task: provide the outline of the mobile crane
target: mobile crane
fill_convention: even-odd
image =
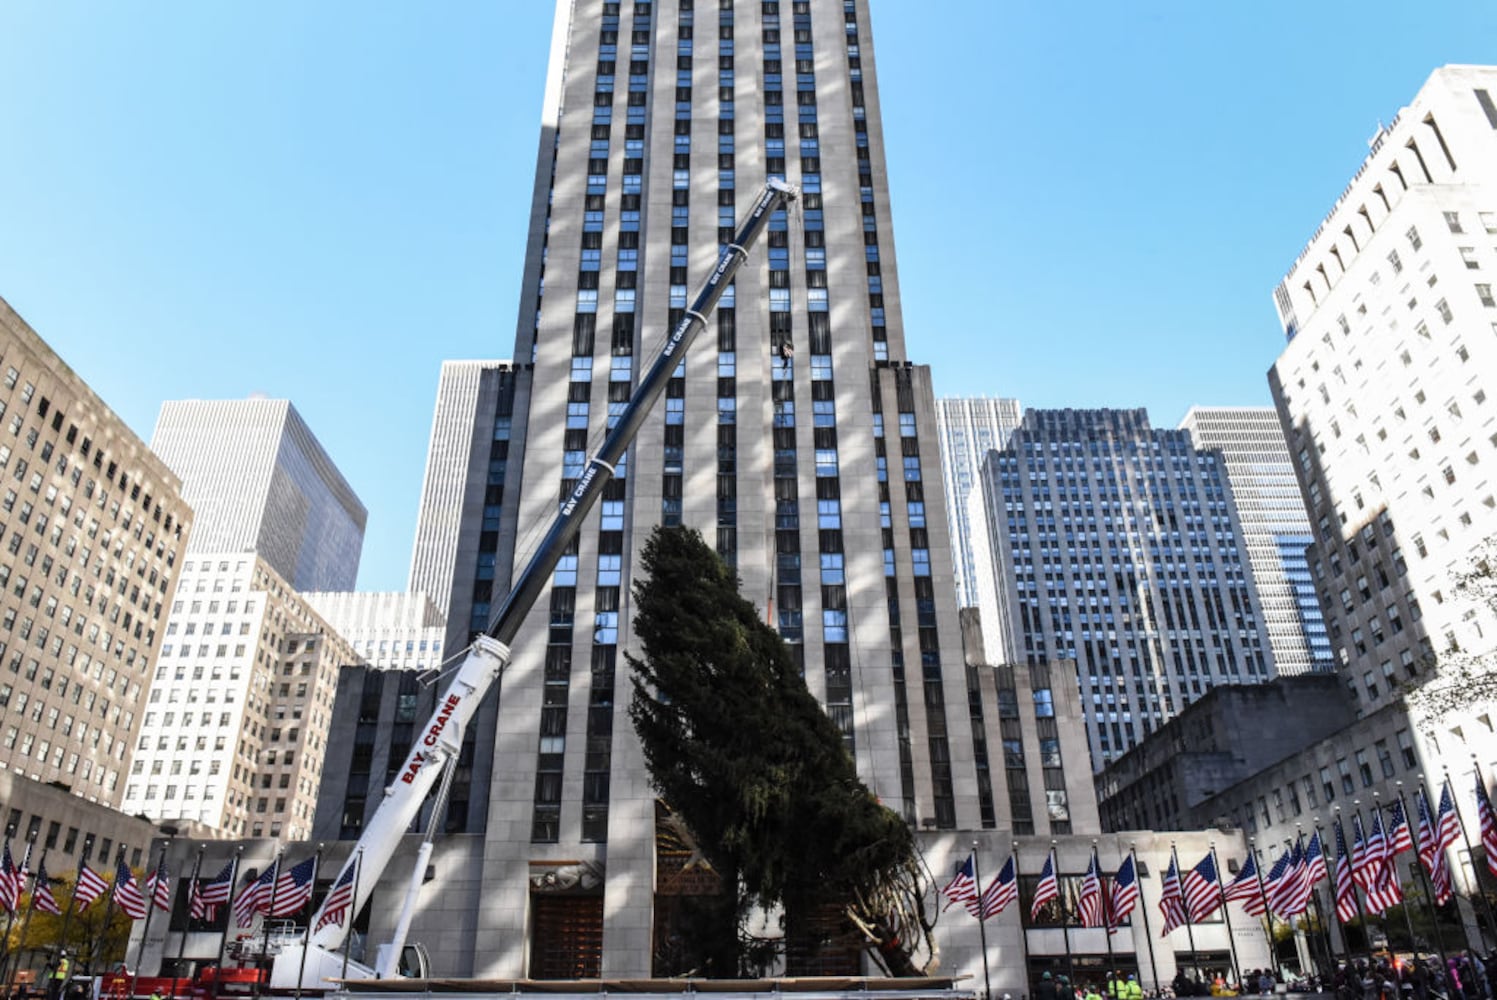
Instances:
[[[370,819],[334,884],[349,879],[354,892],[347,920],[319,925],[321,910],[314,916],[308,945],[288,947],[276,955],[270,979],[272,991],[321,989],[328,978],[395,977],[416,903],[467,726],[487,692],[498,681],[511,658],[510,644],[552,575],[564,551],[615,472],[615,468],[666,387],[667,382],[776,211],[793,202],[798,194],[793,185],[771,178],[695,298],[640,381],[617,422],[561,504],[548,531],[483,634],[477,635],[381,802]],[[382,950],[377,970],[348,961],[334,950],[344,943],[354,915],[362,909],[439,776],[441,781],[392,941]]]

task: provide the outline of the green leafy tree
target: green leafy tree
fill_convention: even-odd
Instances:
[[[705,975],[753,974],[763,957],[754,953],[741,929],[750,906],[783,907],[787,937],[803,936],[816,915],[839,909],[882,965],[895,974],[919,974],[911,955],[931,944],[923,902],[925,891],[910,829],[895,812],[881,805],[857,776],[841,734],[806,687],[787,646],[739,593],[737,577],[692,529],[660,527],[649,538],[642,555],[644,576],[636,582],[634,630],[644,649],[644,660],[627,657],[634,670],[630,713],[657,791],[685,821],[727,890],[714,911],[696,915],[694,951]]]

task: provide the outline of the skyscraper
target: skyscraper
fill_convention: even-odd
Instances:
[[[304,589],[350,590],[356,578],[366,514],[364,507],[293,406],[286,400],[164,402],[153,438],[153,448],[183,479],[183,494],[203,512],[182,567],[184,582],[171,607],[124,798],[127,809],[155,818],[192,820],[236,835],[302,837],[310,835],[339,668],[358,661],[352,649],[298,593]]]
[[[1375,137],[1367,157],[1273,295],[1288,343],[1270,372],[1270,383],[1315,536],[1309,559],[1337,665],[1362,715],[1389,742],[1401,726],[1413,731],[1418,758],[1427,774],[1446,766],[1468,788],[1473,758],[1490,763],[1497,748],[1490,723],[1496,699],[1485,663],[1497,634],[1497,615],[1490,589],[1462,585],[1462,578],[1491,565],[1497,530],[1497,409],[1497,303],[1491,274],[1497,270],[1497,67],[1449,66],[1436,70],[1411,102]]]
[[[1294,475],[1292,461],[1276,414],[1271,407],[1192,407],[1179,425],[1189,432],[1197,448],[1220,450],[1224,460],[1252,574],[1263,609],[1263,622],[1278,676],[1334,670],[1329,643],[1305,552],[1313,537]]]
[[[669,387],[523,628],[502,683],[476,938],[502,944],[474,956],[477,974],[647,975],[670,968],[650,956],[673,911],[657,894],[656,800],[628,722],[621,650],[630,644],[630,577],[652,526],[684,524],[702,530],[793,648],[871,788],[912,822],[943,831],[997,824],[991,788],[979,774],[956,609],[929,370],[906,361],[866,2],[834,0],[695,5],[689,2],[558,4],[515,351],[532,390],[515,405],[494,561],[493,593],[504,592],[536,527],[547,523],[628,396],[633,384],[768,177],[784,177],[801,189],[799,206],[776,216]],[[454,593],[475,584],[454,570]],[[448,616],[460,622],[465,612],[453,598]]]
[[[951,527],[958,605],[963,608],[979,606],[974,579],[978,568],[970,532],[981,529],[968,519],[968,501],[988,451],[1004,447],[1010,434],[1020,423],[1022,410],[1018,399],[983,398],[940,398],[936,400],[938,429],[946,494],[948,522]]]
[[[995,546],[980,581],[982,630],[990,657],[999,650],[1005,662],[1037,664],[1053,660],[1075,661],[1095,770],[1101,769],[1186,704],[1217,684],[1266,681],[1273,666],[1222,460],[1215,452],[1196,452],[1186,431],[1152,429],[1144,410],[1029,410],[1004,450],[990,454],[982,470],[978,512]]]
[[[366,518],[365,508],[289,400],[253,398],[244,400],[187,400],[163,402],[151,443],[152,450],[182,479],[184,496],[198,514],[190,545],[193,552],[232,553],[256,552],[296,590],[352,590],[356,579]]]

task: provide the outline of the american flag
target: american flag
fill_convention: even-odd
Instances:
[[[1377,877],[1373,884],[1367,888],[1367,906],[1371,910],[1380,914],[1403,901],[1396,863],[1383,830],[1381,809],[1374,809],[1372,825],[1368,840],[1369,859],[1375,853],[1377,861]]]
[[[1475,774],[1477,807],[1482,844],[1488,869],[1492,874],[1497,875],[1497,818],[1494,814],[1492,804],[1482,776],[1479,771]]]
[[[997,915],[1018,898],[1017,876],[1015,860],[1012,853],[1000,871],[991,881],[980,897],[980,919],[987,919]]]
[[[1435,831],[1441,853],[1454,846],[1461,837],[1462,829],[1453,801],[1450,785],[1448,779],[1443,786],[1436,818]]]
[[[1381,844],[1376,851],[1371,850],[1365,837],[1360,815],[1352,818],[1353,834],[1350,857],[1352,876],[1355,882],[1365,890],[1370,891],[1377,882],[1381,871]]]
[[[1338,818],[1335,825],[1336,831],[1337,855],[1335,870],[1335,907],[1338,918],[1344,925],[1358,916],[1359,909],[1353,877],[1352,866],[1349,856],[1342,826]]]
[[[1267,912],[1266,901],[1276,893],[1290,869],[1294,853],[1292,849],[1283,852],[1273,864],[1264,879],[1262,892],[1259,897],[1243,899],[1243,908],[1250,916],[1261,917]]]
[[[1431,886],[1436,904],[1442,906],[1449,901],[1453,893],[1452,879],[1445,854],[1431,817],[1427,799],[1422,789],[1416,795],[1416,807],[1418,814],[1418,854],[1430,877]]]
[[[1201,922],[1222,906],[1221,891],[1214,855],[1208,852],[1199,863],[1185,872],[1182,878],[1182,886],[1187,909],[1192,922]]]
[[[1274,881],[1270,890],[1270,908],[1274,914],[1285,920],[1291,919],[1301,911],[1297,908],[1303,885],[1306,881],[1308,866],[1305,848],[1297,841],[1283,857],[1282,862],[1286,857],[1285,868],[1278,879]]]
[[[357,855],[346,866],[332,887],[323,903],[321,912],[313,931],[319,931],[325,926],[332,925],[343,926],[354,897],[354,885],[359,861]]]
[[[1401,799],[1392,805],[1388,833],[1388,854],[1390,858],[1395,855],[1414,848],[1413,839]]]
[[[113,900],[123,912],[133,919],[145,918],[147,911],[147,904],[138,884],[122,853],[117,860],[116,878],[113,890]]]
[[[1161,936],[1165,936],[1186,922],[1186,915],[1176,861],[1172,855],[1171,861],[1162,879],[1160,905],[1163,916]]]
[[[1228,901],[1239,901],[1250,915],[1260,915],[1263,911],[1262,896],[1258,879],[1258,871],[1255,851],[1250,851],[1235,878],[1225,886],[1223,894]],[[1258,910],[1257,914],[1252,913],[1255,902]]]
[[[62,912],[50,889],[50,880],[47,874],[44,861],[39,863],[35,879],[32,894],[32,904],[34,908],[50,914],[61,915]]]
[[[1116,926],[1128,918],[1140,899],[1140,891],[1133,856],[1131,852],[1120,866],[1114,877],[1111,891],[1112,923]]]
[[[235,861],[231,859],[216,876],[206,882],[194,881],[190,895],[190,910],[193,917],[200,920],[211,920],[215,918],[217,906],[228,902],[231,894],[235,865]]]
[[[286,917],[297,913],[307,905],[313,893],[317,861],[317,856],[315,855],[289,869],[281,872],[277,880],[273,897],[269,902],[270,910],[269,915],[273,917]]]
[[[257,913],[268,912],[271,892],[276,881],[279,864],[278,857],[255,881],[240,892],[233,905],[234,916],[239,927],[250,927]]]
[[[109,887],[107,882],[89,866],[85,863],[81,863],[76,882],[74,896],[76,908],[81,911],[85,909],[104,894]]]
[[[1079,916],[1083,927],[1099,927],[1104,925],[1107,915],[1104,905],[1102,887],[1097,856],[1094,850],[1086,873],[1084,877],[1078,901]]]
[[[1038,921],[1039,913],[1048,902],[1059,898],[1059,885],[1055,870],[1053,850],[1047,857],[1040,874],[1039,880],[1036,885],[1031,907],[1031,921]]]
[[[3,848],[3,860],[0,860],[0,906],[12,914],[16,912],[21,887],[22,877],[14,864],[8,839]]]
[[[146,884],[146,895],[150,898],[157,908],[170,911],[171,907],[172,884],[167,866],[163,856],[156,870],[149,877]]]
[[[943,909],[949,909],[951,905],[960,903],[976,915],[978,891],[974,875],[975,861],[973,853],[969,855],[959,867],[951,880],[941,891],[948,901]]]

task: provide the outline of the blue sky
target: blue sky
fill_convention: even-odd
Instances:
[[[0,293],[145,438],[163,399],[268,395],[292,399],[371,510],[360,587],[403,588],[438,369],[442,358],[507,357],[511,349],[552,10],[549,2],[166,2],[127,4],[10,0],[0,8]],[[1444,0],[1419,7],[1381,2],[1131,3],[872,1],[907,346],[912,360],[933,365],[938,393],[1008,395],[1034,406],[1147,406],[1156,424],[1173,425],[1191,403],[1269,405],[1264,373],[1281,347],[1270,292],[1358,166],[1379,120],[1389,120],[1439,64],[1490,61],[1497,52],[1497,3]]]

